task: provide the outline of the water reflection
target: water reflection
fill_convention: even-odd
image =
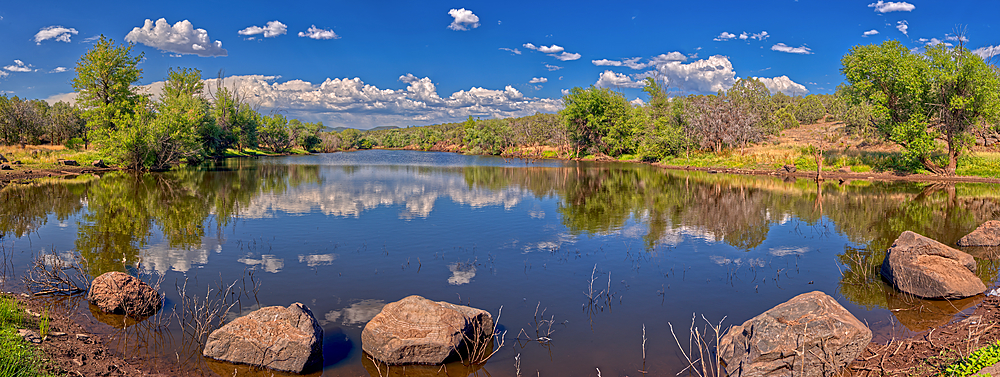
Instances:
[[[324,316],[326,323],[339,323],[345,326],[350,326],[359,327],[364,325],[378,314],[386,304],[384,300],[367,299],[355,303],[344,309],[327,312]]]

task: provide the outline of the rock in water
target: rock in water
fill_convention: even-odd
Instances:
[[[441,364],[457,351],[465,353],[469,349],[473,349],[492,340],[494,325],[490,313],[479,309],[442,302],[435,302],[419,296],[413,295],[396,302],[387,304],[372,320],[367,323],[362,333],[362,349],[376,359],[390,365],[403,364]],[[477,342],[469,345],[467,341]]]
[[[726,371],[729,376],[749,377],[762,376],[831,376],[840,375],[841,370],[863,350],[871,340],[873,334],[866,326],[828,295],[819,291],[799,295],[729,330],[721,339],[719,345],[719,355],[726,363]]]
[[[297,373],[322,365],[322,343],[323,331],[310,310],[302,303],[294,303],[288,307],[274,306],[262,308],[235,320],[212,332],[209,336],[203,352],[204,356],[225,361],[254,365],[281,371]]]
[[[992,220],[984,223],[978,227],[972,232],[960,239],[957,244],[964,247],[971,246],[1000,246],[1000,221]]]
[[[127,315],[134,317],[143,317],[151,315],[161,308],[162,302],[160,294],[150,286],[139,279],[124,273],[115,271],[102,274],[92,281],[88,295],[88,300],[100,308],[102,312]]]
[[[893,246],[889,249],[881,267],[881,276],[902,291],[922,298],[943,299],[956,299],[976,295],[986,291],[986,286],[974,273],[977,264],[972,256],[931,239],[910,231],[904,231],[894,242]]]

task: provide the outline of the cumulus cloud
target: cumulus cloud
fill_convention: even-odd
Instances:
[[[985,59],[990,58],[994,56],[1000,55],[1000,45],[996,46],[989,46],[978,48],[972,51],[972,53],[977,55]]]
[[[542,46],[538,47],[538,51],[540,52],[553,54],[557,54],[564,51],[564,48],[560,46],[554,44],[550,46]]]
[[[771,47],[771,50],[789,53],[802,54],[813,54],[810,48],[804,46],[798,47],[793,47],[786,45],[783,43],[777,43]]]
[[[563,67],[554,65],[546,64],[545,63],[545,68],[550,71],[554,71],[559,70],[565,68]]]
[[[632,69],[641,69],[646,67],[650,64],[644,63],[638,63],[643,58],[639,57],[633,57],[635,58],[624,59],[620,61],[614,60],[603,59],[597,60],[592,60],[592,64],[599,66],[623,66],[623,65]],[[661,57],[666,57],[666,55],[661,55]],[[679,54],[677,53],[670,53],[673,54]]]
[[[896,27],[899,31],[905,35],[908,35],[908,23],[906,20],[902,20],[897,22],[897,26]]]
[[[688,59],[685,55],[679,52],[670,52],[670,53],[658,55],[650,59],[648,65],[652,66],[656,66],[667,63],[674,62],[682,62]]]
[[[8,75],[10,74],[1,70],[0,71],[0,78],[2,78]]]
[[[340,36],[336,34],[333,30],[328,30],[317,28],[314,24],[305,32],[299,32],[298,35],[300,37],[307,37],[313,39],[319,40],[340,39]]]
[[[63,42],[70,42],[72,36],[78,34],[77,30],[73,28],[68,28],[61,26],[50,26],[41,29],[35,34],[34,39],[37,45],[41,45],[41,42],[50,39]]]
[[[512,48],[502,48],[504,47],[498,49],[510,52],[513,54],[517,55],[521,55],[522,53],[521,51],[516,48],[510,49]]]
[[[918,42],[923,43],[926,45],[932,46],[940,44],[944,45],[947,47],[951,47],[954,45],[952,44],[936,38],[929,38],[931,39],[924,38],[920,38],[919,37]]]
[[[874,8],[875,12],[882,13],[886,13],[900,11],[904,11],[908,12],[915,9],[915,5],[905,2],[886,2],[879,0],[878,2],[867,5],[871,8]]]
[[[69,69],[65,67],[57,67],[50,71],[50,73],[60,73],[69,71]]]
[[[713,39],[715,41],[727,41],[729,40],[738,37],[734,34],[733,34],[723,31],[720,35]]]
[[[239,31],[238,34],[243,35],[250,36],[263,34],[263,37],[267,38],[287,34],[287,25],[284,24],[277,20],[267,22],[264,27],[255,26],[251,26]]]
[[[32,65],[24,63],[23,61],[14,59],[15,64],[6,66],[4,68],[5,70],[13,72],[30,72],[35,71]]]
[[[659,80],[663,80],[670,88],[686,92],[713,93],[730,88],[735,82],[735,72],[727,56],[716,55],[707,58],[690,62],[686,64],[680,61],[668,61],[654,64],[655,70],[648,71],[634,76],[637,81],[647,77],[655,77]]]
[[[866,31],[863,34],[864,37],[867,37],[879,34],[879,33],[877,30],[873,29],[872,30]]]
[[[543,77],[534,77],[528,82],[531,84],[545,83],[549,80],[547,78]]]
[[[463,8],[459,9],[452,9],[447,13],[454,18],[453,22],[448,27],[449,29],[457,31],[466,31],[480,26],[479,21],[479,17],[475,15],[472,11]]]
[[[598,80],[594,85],[598,87],[609,88],[636,88],[643,87],[644,83],[641,81],[635,81],[626,75],[614,72],[610,70],[605,70],[600,76]]]
[[[771,92],[773,94],[780,92],[791,96],[798,95],[802,95],[808,92],[808,91],[804,85],[796,83],[786,76],[781,76],[772,78],[754,77],[766,86]]]
[[[139,43],[165,51],[181,54],[193,54],[204,57],[217,56],[227,56],[228,52],[222,48],[222,41],[211,41],[208,32],[204,29],[197,29],[187,20],[180,21],[171,26],[163,17],[154,22],[150,19],[146,19],[143,27],[136,27],[126,35],[125,40],[129,42]]]

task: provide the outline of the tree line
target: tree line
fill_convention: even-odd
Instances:
[[[380,147],[459,151],[468,153],[502,155],[558,149],[562,156],[580,157],[595,155],[653,161],[700,151],[716,152],[747,147],[785,130],[825,119],[842,121],[848,133],[875,142],[898,143],[913,171],[922,169],[939,174],[954,174],[958,162],[974,141],[972,133],[1000,132],[1000,70],[960,45],[927,46],[922,53],[913,52],[896,41],[853,47],[842,59],[842,72],[848,81],[832,94],[789,96],[779,92],[773,94],[756,78],[740,78],[730,89],[709,95],[672,96],[665,83],[649,76],[643,86],[649,100],[636,105],[621,93],[603,87],[574,88],[562,97],[564,108],[559,113],[500,119],[469,119],[464,122],[404,128],[324,132],[322,123],[307,123],[275,113],[264,116],[243,92],[225,87],[221,76],[208,88],[197,69],[170,69],[160,98],[156,100],[134,88],[143,75],[138,65],[144,55],[132,55],[132,45],[118,45],[103,36],[78,62],[73,86],[77,93],[76,106],[0,96],[0,142],[10,145],[62,143],[70,147],[95,145],[103,157],[131,169],[163,169],[178,161],[199,161],[233,151],[261,148],[282,154],[295,148],[327,152]]]

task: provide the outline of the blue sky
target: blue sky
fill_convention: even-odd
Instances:
[[[0,92],[31,98],[70,99],[74,65],[100,33],[119,42],[134,41],[134,52],[144,52],[142,85],[153,94],[170,67],[200,68],[205,79],[213,79],[224,69],[224,84],[242,90],[265,112],[275,111],[332,126],[367,128],[380,125],[421,125],[479,117],[516,116],[558,111],[563,90],[578,86],[600,85],[621,91],[630,99],[645,99],[638,82],[650,74],[666,79],[676,93],[709,93],[728,88],[739,77],[761,77],[772,90],[794,94],[831,93],[842,80],[839,60],[852,46],[896,39],[916,50],[928,43],[956,43],[955,30],[965,28],[966,46],[993,60],[1000,60],[1000,2],[994,1],[813,1],[807,0],[688,2],[666,1],[603,2],[582,0],[558,2],[435,1],[213,2],[208,1],[124,2],[41,1],[0,3]]]

